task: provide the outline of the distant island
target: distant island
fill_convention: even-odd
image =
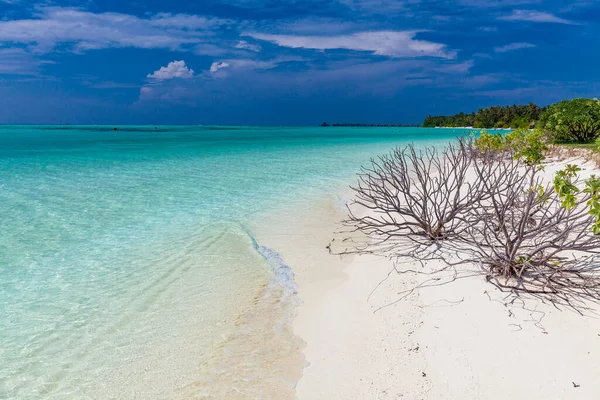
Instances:
[[[324,122],[319,126],[324,127],[421,127],[421,124],[370,124],[350,123],[337,123],[331,124]]]
[[[422,124],[372,124],[350,123],[335,123],[331,124],[324,122],[319,126],[324,127],[433,127],[444,127],[453,128],[470,127],[483,129],[524,128],[533,128],[547,107],[540,107],[532,102],[526,105],[494,106],[486,108],[481,108],[477,112],[467,113],[462,112],[455,115],[447,116],[427,116]]]
[[[480,109],[476,112],[466,114],[462,112],[453,116],[427,116],[424,121],[422,127],[463,127],[486,128],[532,128],[538,120],[547,107],[540,107],[531,102],[527,105],[495,106]]]

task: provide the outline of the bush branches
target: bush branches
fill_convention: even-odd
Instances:
[[[589,255],[600,252],[599,239],[593,229],[597,219],[590,213],[589,203],[593,197],[589,194],[571,198],[572,193],[562,194],[541,178],[539,166],[527,166],[524,173],[506,190],[498,190],[494,177],[478,174],[479,179],[485,179],[488,189],[494,192],[487,202],[472,210],[475,223],[470,224],[462,241],[471,254],[469,261],[478,263],[484,268],[488,279],[501,288],[553,297],[567,302],[573,297],[581,296],[600,299],[600,276],[595,265],[589,262]],[[577,182],[564,183],[575,189]]]
[[[468,173],[476,166],[488,174],[497,176],[497,183],[501,186],[510,184],[511,179],[506,170],[500,171],[500,165],[488,162],[487,158],[492,157],[492,153],[480,154],[477,159],[473,155],[475,151],[472,139],[460,139],[456,144],[450,145],[440,152],[433,148],[418,150],[412,144],[403,149],[397,148],[389,154],[372,160],[371,165],[360,172],[357,186],[352,187],[356,198],[349,210],[348,219],[344,222],[351,232],[359,231],[365,234],[369,240],[355,247],[358,252],[395,252],[399,240],[407,239],[418,245],[430,246],[431,242],[448,240],[459,235],[467,226],[470,209],[488,198],[490,194],[482,181],[468,179]],[[518,172],[515,167],[511,173]]]
[[[570,166],[557,173],[553,181],[548,182],[538,162],[542,159],[518,152],[524,148],[536,146],[535,140],[519,134],[514,140],[525,145],[518,151],[515,145],[499,147],[475,146],[473,139],[463,139],[439,152],[434,149],[417,150],[412,145],[373,160],[369,168],[364,168],[355,187],[356,200],[350,207],[346,225],[352,233],[361,233],[364,241],[351,234],[352,248],[346,252],[374,253],[425,258],[423,251],[435,244],[437,249],[455,249],[462,254],[461,263],[475,263],[483,268],[488,280],[497,286],[514,292],[545,296],[568,303],[575,298],[585,297],[600,300],[600,275],[590,259],[600,251],[600,179],[593,176],[586,181],[578,180],[578,167]]]

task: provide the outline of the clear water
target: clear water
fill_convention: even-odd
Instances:
[[[233,127],[121,127],[116,131],[108,127],[0,126],[0,398],[23,399],[102,398],[173,398],[205,375],[213,391],[220,383],[209,362],[231,333],[241,330],[263,298],[288,295],[293,289],[292,274],[274,249],[262,248],[247,227],[258,222],[272,209],[290,207],[320,193],[332,193],[351,182],[360,165],[393,146],[413,141],[424,145],[445,142],[464,132],[442,129],[392,128],[277,128]],[[227,369],[227,353],[236,358],[236,349],[219,349],[220,369]],[[261,380],[260,371],[253,371],[252,379]],[[194,394],[212,396],[195,387]]]

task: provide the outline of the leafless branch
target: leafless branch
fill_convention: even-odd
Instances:
[[[368,253],[415,260],[443,260],[447,266],[424,274],[435,275],[460,264],[478,265],[484,272],[488,281],[500,289],[518,295],[524,293],[562,305],[581,306],[584,299],[600,301],[600,265],[596,257],[600,252],[600,238],[591,231],[594,220],[587,206],[589,195],[580,194],[575,207],[566,208],[550,183],[545,181],[539,165],[527,165],[515,159],[511,154],[477,150],[470,139],[463,138],[441,151],[431,148],[418,151],[413,144],[373,160],[368,168],[363,168],[354,190],[356,199],[348,208],[348,217],[344,222],[346,229],[341,253]],[[401,294],[409,295],[423,285],[438,284],[434,276],[418,286]],[[395,266],[396,273],[421,273],[414,269],[400,270]]]

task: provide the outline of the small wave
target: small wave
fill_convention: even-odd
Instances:
[[[252,243],[254,250],[264,259],[271,269],[273,275],[269,286],[278,288],[284,291],[283,293],[298,305],[300,301],[297,295],[297,286],[292,268],[287,264],[281,255],[272,249],[259,244],[256,239],[249,231],[245,229]]]
[[[296,385],[306,364],[303,351],[305,343],[293,333],[292,324],[299,301],[293,272],[282,256],[274,250],[260,244],[245,226],[237,225],[247,236],[254,250],[265,262],[271,272],[271,277],[255,299],[253,307],[239,317],[235,330],[226,336],[221,343],[216,345],[212,357],[201,367],[198,380],[178,391],[179,398],[228,399],[232,400],[264,398],[293,399]]]

